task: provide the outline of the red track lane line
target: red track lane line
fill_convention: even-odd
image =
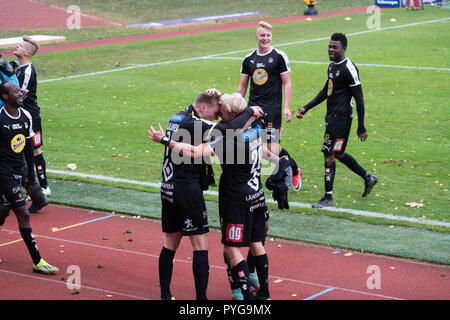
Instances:
[[[47,53],[59,51],[72,50],[107,45],[141,41],[188,35],[205,33],[230,30],[242,28],[256,27],[258,21],[251,21],[249,22],[245,22],[204,27],[191,29],[168,31],[163,32],[137,35],[119,37],[96,40],[91,40],[52,45],[44,46],[39,49],[39,53]],[[367,8],[363,7],[364,8],[354,8],[328,12],[320,13],[316,16],[312,17],[313,19],[337,16],[348,14],[361,13],[366,12]],[[296,16],[266,19],[264,20],[272,24],[280,24],[305,20],[311,16]],[[7,50],[2,52],[2,56],[8,58],[13,56],[13,50]]]
[[[55,280],[32,275],[14,272],[6,270],[1,270],[0,268],[0,273],[3,273],[13,275],[20,277],[49,282],[61,285],[66,285],[66,283],[60,280]],[[149,300],[148,298],[140,297],[124,293],[109,290],[105,289],[97,288],[89,286],[82,285],[81,284],[80,289],[86,289],[113,295],[118,295],[129,298],[140,300]]]
[[[329,285],[319,283],[311,282],[295,279],[274,275],[270,275],[269,278],[272,279],[280,279],[284,281],[309,285],[316,286],[323,288],[333,288],[337,290],[376,297],[385,299],[396,300],[406,300],[401,298],[384,295],[377,294],[356,290],[350,289]],[[158,255],[147,253],[118,248],[109,247],[100,245],[80,242],[78,241],[65,239],[42,235],[34,234],[36,238],[40,237],[41,238],[58,241],[65,242],[78,245],[85,246],[93,247],[106,250],[110,250],[118,252],[139,255],[153,258],[157,259],[160,257]],[[181,262],[189,264],[192,264],[192,261],[185,260],[177,258],[173,260],[176,262]],[[210,264],[210,268],[221,270],[226,270],[226,268],[224,267],[213,265]],[[2,231],[13,233],[20,233],[16,231],[3,229]]]

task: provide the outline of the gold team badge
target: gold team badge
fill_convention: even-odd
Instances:
[[[328,81],[328,85],[327,96],[330,96],[332,94],[333,90],[333,82],[331,78]]]
[[[15,136],[14,136],[11,141],[11,148],[15,153],[19,153],[24,149],[26,141],[25,137],[23,134],[19,134]]]
[[[255,84],[260,85],[262,85],[266,83],[268,79],[268,75],[267,71],[261,68],[259,68],[255,70],[252,77]]]

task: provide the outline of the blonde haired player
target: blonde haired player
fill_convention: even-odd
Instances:
[[[35,135],[33,139],[34,156],[36,170],[39,183],[45,195],[50,197],[51,191],[48,184],[46,170],[46,162],[42,153],[41,147],[43,143],[40,106],[38,106],[37,91],[37,73],[35,68],[31,61],[31,59],[37,52],[39,48],[39,43],[29,36],[24,36],[21,42],[18,44],[13,53],[17,57],[19,64],[16,70],[16,74],[18,78],[23,94],[23,107],[32,115],[33,123],[33,128]],[[38,211],[43,207],[33,202],[29,209],[31,214]]]

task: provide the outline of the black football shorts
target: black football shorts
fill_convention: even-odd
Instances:
[[[336,117],[332,116],[325,119],[325,128],[324,141],[322,147],[322,152],[326,154],[343,154],[345,151],[351,127],[352,122],[352,118],[348,117]]]
[[[252,203],[236,200],[229,199],[220,202],[219,213],[221,223],[222,239],[222,244],[233,247],[248,247],[251,242],[264,242],[266,234],[265,228],[266,222],[269,218],[266,202],[265,200],[259,200]]]
[[[205,234],[209,232],[209,227],[206,207],[202,191],[198,183],[193,183],[180,187],[180,186],[173,188],[166,186],[161,188],[162,214],[162,231],[165,233],[181,232],[185,236]]]
[[[7,210],[21,207],[27,204],[22,193],[22,180],[23,176],[15,174],[0,174],[0,197],[1,207],[3,210]]]
[[[34,149],[40,148],[43,144],[42,136],[42,132],[41,115],[40,110],[38,107],[34,106],[35,107],[26,107],[25,109],[29,112],[32,117],[32,127],[33,131],[35,134],[33,137],[33,145]]]
[[[280,144],[281,134],[280,136],[282,118],[280,109],[276,110],[265,110],[265,114],[263,124],[263,129],[265,129],[266,138],[266,142],[271,143],[269,142],[274,142]]]

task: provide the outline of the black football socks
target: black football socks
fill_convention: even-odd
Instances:
[[[232,271],[232,269],[227,259],[224,254],[224,262],[226,263],[227,267],[227,274],[229,281],[231,289],[231,290],[235,290],[240,288],[239,285],[238,280],[235,276]]]
[[[159,275],[161,294],[161,300],[170,300],[172,297],[170,290],[170,285],[172,276],[173,266],[173,262],[175,251],[163,247],[160,254],[159,259]]]
[[[269,264],[267,254],[262,254],[264,255],[254,256],[254,260],[260,286],[260,288],[258,292],[258,297],[267,298],[265,299],[270,298],[269,287]]]
[[[325,173],[324,177],[325,191],[325,197],[332,198],[334,180],[335,176],[336,169],[336,165],[335,161],[331,162],[332,163],[325,161]]]
[[[34,157],[35,165],[37,173],[39,184],[44,189],[48,187],[48,183],[46,173],[46,163],[42,153]]]
[[[248,267],[245,261],[246,260],[243,260],[240,262],[232,268],[232,272],[235,278],[238,279],[239,286],[243,295],[245,301],[246,300],[254,300],[255,298],[253,294],[252,287],[251,287],[248,279],[249,275],[249,272]]]
[[[206,250],[195,250],[193,253],[193,261],[192,268],[194,276],[196,293],[196,300],[207,300],[206,292],[208,284],[209,276],[209,272],[208,251]]]
[[[21,233],[22,238],[26,245],[30,254],[34,264],[36,265],[40,262],[41,258],[36,242],[32,235],[32,229],[30,228],[20,228],[19,226],[20,235]]]
[[[344,155],[340,161],[346,165],[349,169],[358,175],[365,180],[366,180],[366,174],[367,174],[366,170],[364,170],[352,156],[346,153]]]

